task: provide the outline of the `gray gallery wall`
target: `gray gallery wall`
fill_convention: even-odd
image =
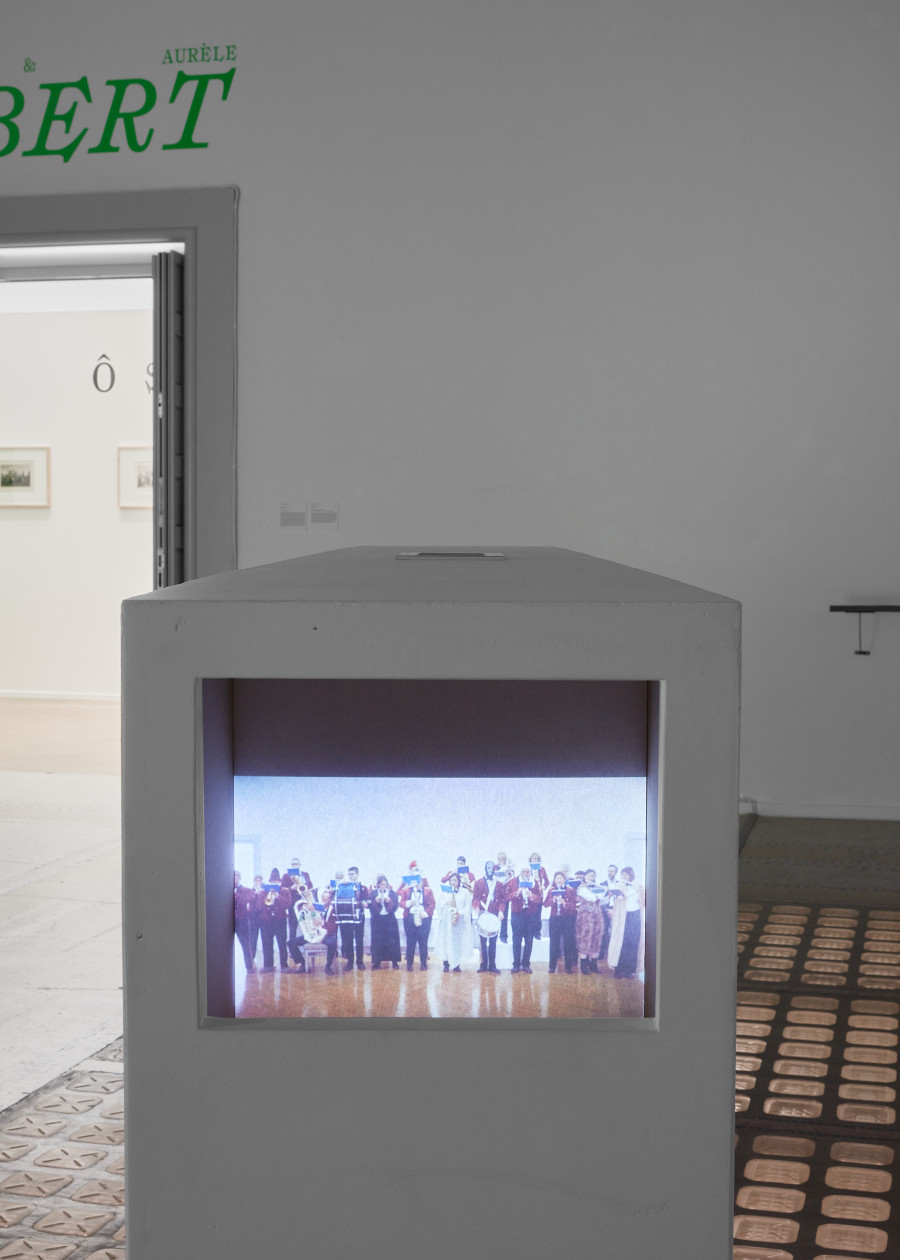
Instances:
[[[0,80],[22,93],[19,145],[0,159],[4,195],[219,185],[239,187],[238,559],[241,567],[335,546],[412,541],[566,545],[730,594],[745,606],[742,792],[767,811],[900,817],[896,759],[900,617],[878,619],[871,658],[854,657],[855,624],[827,611],[828,603],[896,596],[896,540],[900,526],[897,326],[900,310],[896,136],[900,10],[891,0],[592,0],[267,0],[255,6],[209,0],[95,0],[62,8],[52,0],[12,0],[4,6]],[[102,149],[113,79],[150,81],[157,103],[133,123],[141,152],[129,149],[122,122]],[[53,122],[43,147],[61,150],[88,129],[69,159],[36,144],[50,84],[84,77],[93,99],[67,88],[57,111],[79,102],[70,132]],[[210,83],[193,138],[205,148],[162,148],[182,135],[191,85],[172,101],[177,72],[235,74]],[[324,509],[307,527],[296,522],[312,503]],[[147,101],[135,85],[123,109]]]

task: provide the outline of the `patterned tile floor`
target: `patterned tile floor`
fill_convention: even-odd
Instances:
[[[125,1260],[123,1055],[121,1038],[94,1057],[83,1062],[0,1114],[0,1260]]]
[[[734,1260],[860,1260],[865,1256],[900,1256],[900,1129],[897,1110],[898,1032],[900,1025],[900,910],[749,901],[739,906],[735,1172],[736,1198]]]

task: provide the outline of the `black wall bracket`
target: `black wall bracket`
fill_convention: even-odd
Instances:
[[[884,612],[900,613],[900,604],[856,604],[852,605],[831,605],[829,611],[858,614],[858,647],[854,654],[858,656],[868,656],[872,654],[869,650],[863,650],[861,632],[863,614],[874,614]]]

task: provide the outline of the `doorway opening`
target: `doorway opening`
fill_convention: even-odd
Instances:
[[[90,332],[93,313],[73,316],[77,329],[31,368],[32,381],[61,373],[60,354],[74,357],[92,401],[106,406],[103,455],[92,456],[66,399],[57,402],[52,439],[23,438],[16,429],[25,412],[5,406],[0,446],[30,448],[10,474],[50,500],[33,511],[0,511],[0,554],[10,557],[11,522],[49,538],[66,502],[79,495],[112,518],[70,540],[60,535],[58,553],[73,541],[60,571],[44,581],[36,633],[18,634],[19,648],[10,653],[16,620],[27,622],[29,558],[13,573],[3,561],[7,598],[0,635],[11,672],[0,684],[0,798],[3,817],[21,843],[6,849],[0,897],[4,947],[11,964],[0,1003],[0,1038],[9,1049],[0,1107],[8,1105],[107,1044],[121,1032],[121,904],[119,858],[119,601],[153,587],[156,552],[148,494],[147,452],[154,447],[155,391],[152,298],[111,301],[107,289],[103,346]],[[169,454],[183,486],[182,580],[230,569],[236,566],[235,434],[236,430],[236,188],[0,199],[0,292],[39,283],[46,303],[50,285],[85,286],[85,246],[100,248],[105,257],[89,282],[125,286],[135,282],[133,252],[183,251],[184,305],[177,318],[183,338],[183,445]],[[55,259],[56,279],[37,281],[25,272],[39,264],[9,250],[79,248],[76,260]],[[126,587],[110,595],[108,546],[120,526],[130,566]],[[145,338],[134,352],[114,340],[130,324],[142,324]],[[24,670],[26,649],[45,652],[43,681]],[[88,612],[78,635],[71,609],[83,596]],[[141,413],[125,414],[126,382]],[[75,313],[56,310],[58,324]],[[86,346],[95,357],[84,364]]]

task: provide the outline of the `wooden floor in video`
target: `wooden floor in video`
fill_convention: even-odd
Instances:
[[[523,1018],[617,1018],[643,1015],[643,984],[636,980],[616,979],[610,971],[602,969],[601,974],[548,974],[547,964],[536,963],[532,974],[512,973],[507,967],[499,975],[479,974],[475,961],[459,973],[444,973],[440,962],[430,962],[427,971],[421,971],[417,962],[410,972],[402,962],[399,970],[347,970],[339,959],[331,976],[320,963],[305,974],[294,971],[236,973],[236,1013],[239,1018]]]
[[[900,1256],[900,1130],[897,1119],[898,1034],[900,1020],[900,910],[746,902],[739,907],[739,940],[736,1078],[736,1199],[734,1260],[860,1260],[865,1256]]]

